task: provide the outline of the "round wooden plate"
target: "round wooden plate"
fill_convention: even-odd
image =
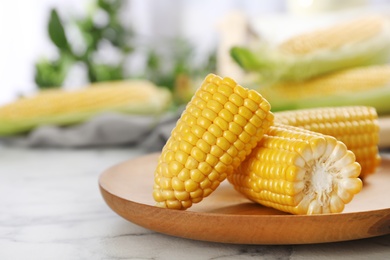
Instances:
[[[234,190],[227,181],[221,184],[216,191],[202,201],[186,211],[172,210],[155,207],[152,192],[154,177],[154,172],[159,154],[151,154],[129,160],[112,167],[100,175],[99,182],[100,189],[104,199],[111,209],[124,218],[136,224],[155,231],[175,236],[199,240],[218,242],[244,244],[299,244],[333,242],[358,239],[390,234],[390,160],[385,158],[377,172],[367,178],[362,192],[357,195],[341,214],[305,215],[292,215],[285,213],[253,203]]]

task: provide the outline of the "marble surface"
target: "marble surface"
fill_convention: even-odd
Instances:
[[[130,158],[144,154],[144,151],[125,148],[86,149],[70,150],[9,148],[0,146],[0,259],[190,259],[324,259],[390,259],[390,235],[360,240],[334,243],[305,245],[236,245],[189,240],[157,233],[138,226],[123,219],[110,210],[101,197],[98,187],[98,177],[102,171],[115,164]]]

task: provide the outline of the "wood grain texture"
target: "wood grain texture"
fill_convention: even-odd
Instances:
[[[198,204],[185,211],[156,208],[152,197],[153,175],[159,154],[151,154],[134,159],[126,161],[110,168],[100,175],[99,182],[100,190],[106,202],[111,209],[124,218],[143,227],[165,234],[192,239],[217,242],[245,244],[299,244],[333,242],[373,237],[390,233],[390,164],[390,160],[384,159],[378,172],[368,177],[366,181],[362,192],[357,195],[351,203],[346,206],[344,213],[306,216],[292,215],[253,203],[234,190],[228,182],[222,183],[215,192]]]

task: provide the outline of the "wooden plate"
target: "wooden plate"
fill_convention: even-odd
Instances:
[[[158,154],[151,154],[123,162],[105,171],[99,178],[99,186],[105,201],[117,214],[130,221],[151,230],[175,236],[199,240],[243,244],[300,244],[342,241],[372,237],[390,233],[390,159],[384,159],[378,172],[368,177],[363,190],[346,207],[343,213],[305,216],[292,215],[285,213],[253,203],[234,190],[227,181],[221,184],[217,190],[198,204],[186,211],[164,209],[153,206],[152,189],[154,177],[154,170],[157,164]]]
[[[381,148],[390,148],[390,116],[383,116],[378,118],[380,128],[379,135],[379,142],[378,146]]]

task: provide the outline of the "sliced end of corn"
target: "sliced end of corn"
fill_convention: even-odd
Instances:
[[[263,205],[294,214],[314,214],[342,212],[345,204],[349,203],[352,199],[362,188],[362,181],[358,178],[361,169],[359,164],[355,161],[355,156],[343,143],[330,136],[320,134],[291,126],[278,125],[271,127],[258,146],[241,166],[228,179],[236,189],[250,199]]]
[[[273,122],[273,115],[270,111],[270,104],[256,91],[243,88],[230,78],[222,78],[211,73],[206,78],[191,100],[182,114],[163,149],[156,168],[153,195],[158,207],[177,209],[187,209],[212,193],[226,177],[232,173],[251,152]]]

